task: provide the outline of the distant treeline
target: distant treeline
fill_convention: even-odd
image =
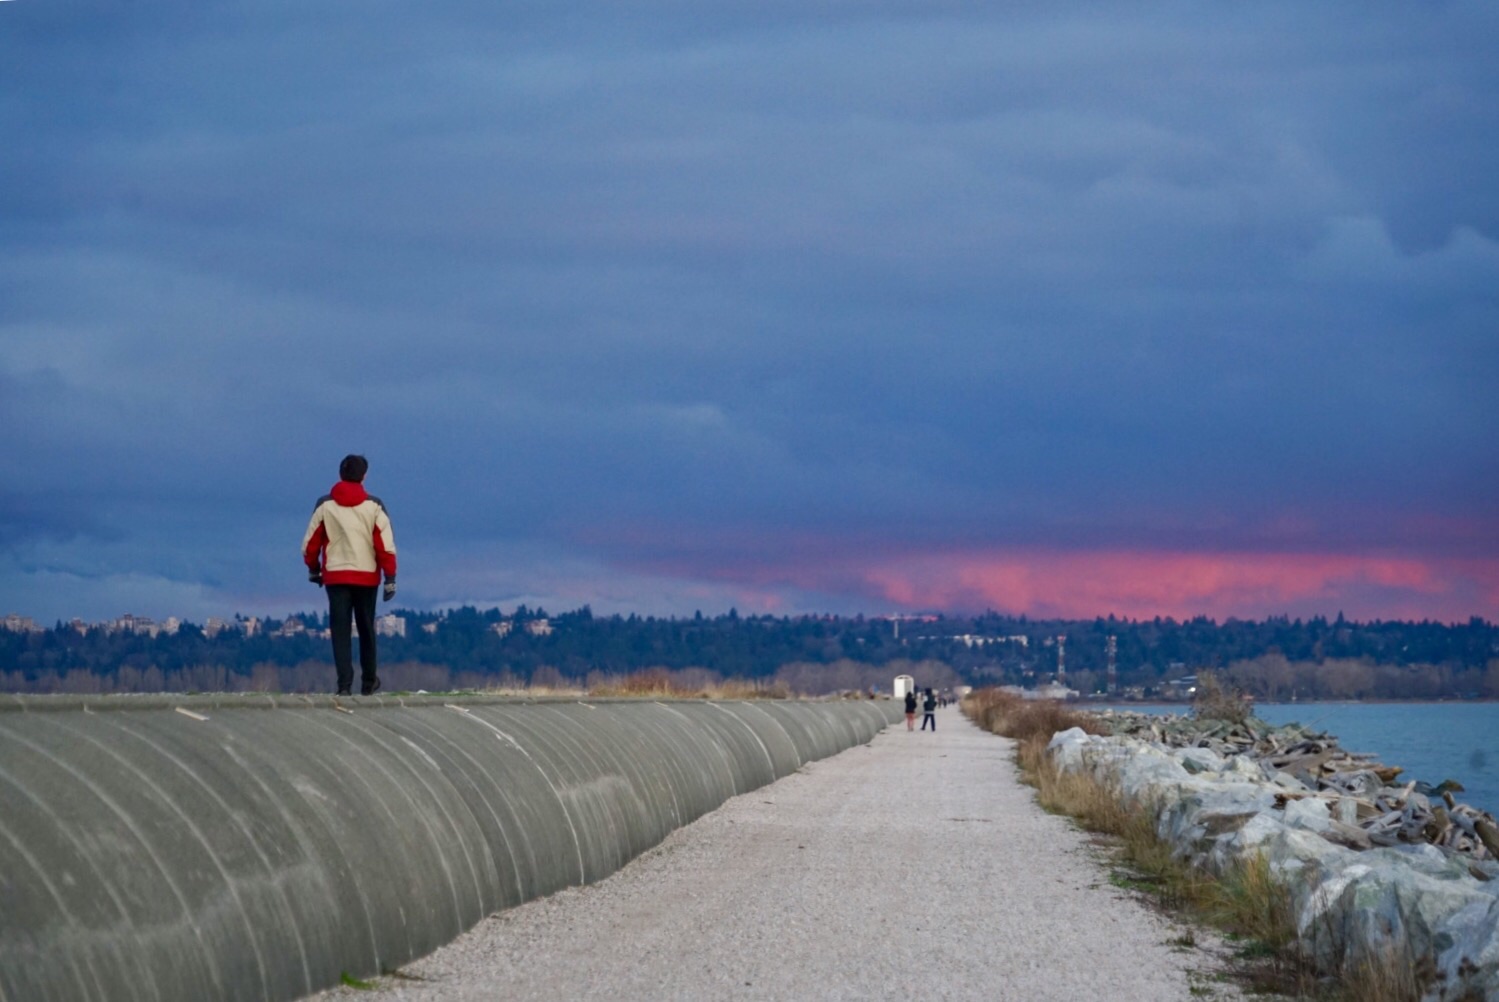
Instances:
[[[1233,663],[1221,674],[1234,686],[1261,701],[1274,702],[1296,699],[1371,699],[1416,700],[1456,698],[1499,698],[1499,658],[1491,659],[1484,668],[1427,664],[1395,665],[1348,659],[1292,662],[1276,652],[1262,657]]]
[[[1203,669],[1218,669],[1259,696],[1431,698],[1496,694],[1490,680],[1499,651],[1499,627],[1479,618],[1453,625],[1430,622],[1356,622],[1343,619],[1189,620],[1043,620],[997,615],[901,620],[859,617],[698,616],[683,618],[593,615],[588,608],[553,616],[523,606],[510,613],[466,607],[442,615],[404,611],[407,635],[379,639],[383,676],[410,675],[410,688],[472,688],[558,681],[573,684],[655,668],[700,671],[719,679],[780,680],[803,692],[886,686],[899,667],[922,662],[929,677],[978,684],[1033,684],[1057,673],[1057,637],[1064,637],[1068,685],[1087,693],[1104,687],[1107,637],[1115,637],[1118,684],[1153,695],[1171,691],[1170,682]],[[63,624],[37,632],[0,632],[0,691],[204,691],[231,690],[322,691],[330,678],[328,641],[307,635],[273,636],[283,622],[270,619],[252,636],[232,629],[210,638],[192,624],[156,637],[95,628],[83,633]],[[525,626],[548,618],[551,633],[531,632]],[[316,615],[296,616],[314,630],[327,624]],[[504,620],[513,626],[504,636],[495,627]]]
[[[962,681],[949,665],[935,661],[871,664],[844,659],[830,664],[789,663],[769,676],[752,679],[725,676],[711,669],[653,667],[624,675],[594,670],[581,677],[566,677],[551,666],[540,667],[527,679],[505,671],[490,674],[449,670],[446,666],[407,661],[381,663],[382,693],[467,690],[510,691],[580,691],[615,694],[653,688],[679,695],[750,691],[783,695],[888,690],[894,674],[910,674],[924,686],[948,690]],[[27,682],[0,672],[0,691],[83,694],[159,692],[329,692],[335,683],[332,663],[308,661],[289,667],[264,662],[241,674],[216,666],[198,666],[165,672],[153,667],[142,670],[127,667],[108,675],[77,669]]]

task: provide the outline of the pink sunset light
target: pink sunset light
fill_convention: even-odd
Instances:
[[[1112,615],[1127,618],[1238,618],[1344,616],[1357,620],[1430,620],[1448,623],[1499,617],[1499,560],[1479,547],[1474,555],[1454,556],[1450,545],[1441,553],[1223,549],[1033,547],[936,543],[926,547],[808,533],[797,535],[667,533],[659,527],[635,524],[622,534],[628,542],[614,565],[662,581],[692,582],[734,602],[739,608],[771,613],[799,610],[876,613],[893,610],[970,614],[987,611],[1044,618],[1084,619]]]
[[[990,608],[1017,614],[1079,618],[1111,614],[1129,618],[1210,616],[1214,618],[1347,613],[1361,619],[1401,618],[1458,621],[1473,615],[1492,615],[1499,602],[1499,565],[1483,561],[1440,561],[1333,554],[1181,553],[1105,551],[942,554],[899,559],[866,568],[865,578],[872,590],[892,604],[907,608],[962,609]]]

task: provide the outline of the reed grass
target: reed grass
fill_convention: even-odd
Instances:
[[[647,669],[620,676],[611,676],[597,680],[587,688],[587,695],[594,697],[661,699],[712,699],[716,700],[787,699],[793,697],[789,688],[781,683],[769,680],[749,680],[739,679],[703,681],[685,679],[665,669]]]
[[[1436,973],[1414,962],[1407,947],[1390,944],[1373,956],[1362,958],[1346,968],[1342,979],[1348,999],[1369,999],[1374,1001],[1419,999],[1423,997],[1424,989]]]
[[[1091,734],[1105,734],[1109,731],[1093,715],[1073,710],[1054,700],[1027,700],[1013,693],[997,689],[982,689],[970,694],[962,703],[962,709],[984,729],[1019,740],[1042,735],[1046,741],[1056,732],[1079,727]]]
[[[1214,672],[1204,670],[1199,673],[1197,690],[1192,707],[1193,715],[1201,719],[1226,721],[1242,725],[1253,713],[1253,703],[1244,692],[1223,680]]]
[[[530,698],[586,698],[693,699],[721,700],[792,699],[797,697],[788,685],[771,679],[721,679],[711,675],[705,679],[702,672],[675,672],[661,667],[619,675],[591,673],[586,682],[534,683],[515,682],[489,685],[466,691],[493,696],[510,696]]]

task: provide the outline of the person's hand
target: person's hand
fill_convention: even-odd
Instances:
[[[396,582],[392,579],[387,579],[384,584],[383,595],[384,602],[390,602],[396,594]]]
[[[309,581],[319,587],[323,587],[323,574],[320,568],[309,568]]]

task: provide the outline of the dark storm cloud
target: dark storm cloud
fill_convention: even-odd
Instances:
[[[11,559],[68,573],[149,573],[234,601],[279,594],[302,516],[346,450],[372,455],[371,485],[394,507],[403,544],[433,559],[409,591],[436,601],[528,594],[528,574],[564,600],[648,588],[679,597],[749,560],[793,565],[811,548],[838,554],[1033,547],[1499,556],[1489,504],[1499,482],[1491,429],[1499,423],[1499,205],[1494,11],[1482,4],[1309,9],[1286,3],[1224,12],[1171,3],[1128,14],[1111,5],[1033,8],[874,3],[628,5],[5,5],[0,10],[0,129],[17,140],[0,160],[0,404],[11,437],[1,535]],[[28,540],[104,531],[126,534],[120,547],[31,550]],[[811,583],[789,601],[837,602],[837,584]],[[747,576],[747,587],[800,581],[794,569]]]

